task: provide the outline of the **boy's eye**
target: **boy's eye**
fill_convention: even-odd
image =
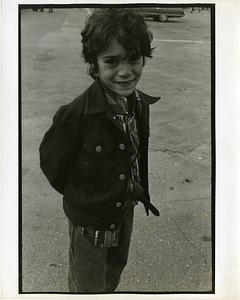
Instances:
[[[121,60],[122,59],[111,58],[109,58],[104,60],[104,63],[108,65],[112,68],[114,68],[118,66],[120,64]],[[139,63],[140,58],[141,60],[141,55],[133,54],[126,58],[129,63],[131,64],[135,64]]]
[[[138,63],[141,58],[141,55],[131,55],[128,60],[130,63]]]
[[[119,63],[119,61],[115,59],[109,59],[104,61],[105,63],[111,65],[109,66],[114,67],[118,65]]]

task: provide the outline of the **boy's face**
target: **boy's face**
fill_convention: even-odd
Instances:
[[[115,40],[113,40],[107,50],[98,55],[97,59],[98,67],[98,73],[101,78],[108,87],[114,92],[122,96],[126,97],[132,94],[141,76],[143,67],[143,56],[136,57],[136,55],[127,57],[127,52],[122,45]]]

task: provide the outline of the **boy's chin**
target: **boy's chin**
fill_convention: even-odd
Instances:
[[[135,88],[135,87],[133,88],[124,90],[120,89],[116,89],[115,92],[117,94],[124,97],[128,97],[129,96],[134,92]]]

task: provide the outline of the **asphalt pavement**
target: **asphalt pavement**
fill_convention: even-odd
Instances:
[[[149,154],[149,163],[150,189],[152,202],[160,209],[160,217],[151,216],[147,217],[141,203],[136,207],[134,228],[128,264],[122,275],[122,279],[117,291],[148,292],[206,292],[212,289],[211,176],[211,129],[210,16],[208,11],[201,13],[187,13],[185,17],[165,23],[147,21],[154,35],[154,58],[147,61],[139,88],[150,95],[162,97],[161,101],[151,106],[151,134]],[[52,118],[59,106],[70,102],[86,88],[92,81],[87,74],[87,67],[81,56],[81,33],[88,11],[84,9],[54,9],[53,13],[45,12],[34,12],[28,8],[21,11],[22,115],[22,286],[23,292],[67,292],[68,252],[68,243],[67,220],[63,213],[61,196],[50,187],[39,166],[38,148],[44,134],[52,122]]]

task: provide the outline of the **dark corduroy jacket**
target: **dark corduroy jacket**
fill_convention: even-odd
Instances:
[[[127,184],[130,173],[130,150],[129,139],[118,121],[114,116],[109,105],[97,80],[91,86],[71,103],[60,107],[53,119],[53,124],[46,133],[40,146],[40,165],[49,182],[59,193],[63,194],[63,203],[65,213],[74,223],[98,229],[105,229],[112,228],[120,222],[127,205],[126,201],[129,197],[127,190]],[[143,196],[150,202],[148,187],[148,150],[149,128],[149,104],[156,102],[159,98],[148,96],[138,90],[142,104],[141,114],[137,116],[140,144],[140,157],[139,164],[141,184],[144,190]],[[148,210],[148,205],[144,207]]]

